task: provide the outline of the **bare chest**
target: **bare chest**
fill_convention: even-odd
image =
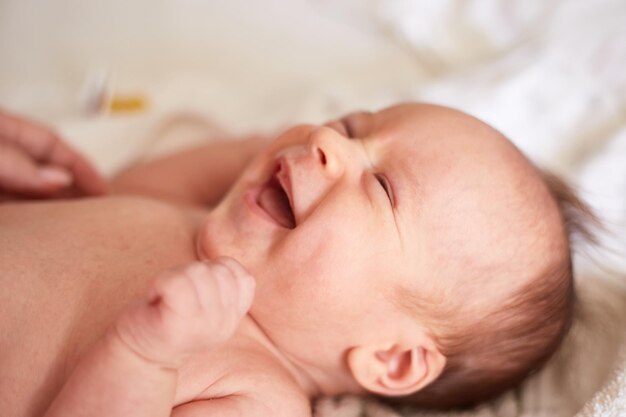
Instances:
[[[124,306],[133,299],[143,295],[157,271],[195,259],[194,244],[195,230],[193,221],[175,208],[143,199],[111,198],[62,203],[0,206],[0,353],[0,410],[11,411],[7,415],[24,416],[40,414],[58,391],[80,355],[99,338]]]

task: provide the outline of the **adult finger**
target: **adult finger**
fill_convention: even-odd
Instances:
[[[0,139],[6,144],[11,144],[22,148],[28,155],[37,160],[42,160],[46,159],[52,150],[54,142],[57,138],[50,130],[35,122],[28,121],[12,114],[0,112]]]
[[[87,161],[84,157],[60,140],[54,142],[50,155],[45,162],[56,165],[67,168],[74,175],[74,186],[87,195],[100,195],[105,194],[108,190],[108,186],[106,182],[89,161]]]
[[[0,143],[0,189],[7,193],[40,196],[45,196],[50,195],[62,188],[66,187],[72,183],[72,175],[63,168],[48,166],[40,166],[20,149],[14,146]]]
[[[50,129],[35,122],[25,120],[17,116],[0,112],[0,139],[20,147],[29,155],[38,161],[54,166],[56,165],[69,171],[74,177],[74,184],[79,190],[88,195],[97,195],[105,193],[107,189],[106,182],[90,163],[82,156],[68,145],[56,134]]]

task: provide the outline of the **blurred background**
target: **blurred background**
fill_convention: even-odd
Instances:
[[[273,0],[256,1],[240,0],[0,0],[0,107],[47,122],[92,159],[107,176],[135,160],[179,149],[213,138],[235,137],[252,132],[274,133],[294,122],[320,122],[357,109],[375,110],[405,100],[428,101],[455,107],[481,118],[503,132],[535,162],[566,177],[600,214],[610,232],[601,240],[607,249],[598,252],[595,264],[626,275],[626,2],[622,0]],[[568,379],[556,378],[566,365],[538,376],[539,381],[505,404],[549,404],[551,410],[572,411],[542,415],[571,415],[599,389],[612,368],[598,365],[597,359],[583,366],[586,384],[577,384],[580,374]],[[619,349],[615,343],[595,352],[609,364]],[[581,350],[593,351],[592,337],[582,338]]]
[[[624,2],[616,0],[527,0],[521,3],[509,0],[268,0],[261,2],[238,0],[145,0],[100,2],[93,0],[0,0],[0,105],[64,126],[93,113],[94,104],[117,97],[122,101],[115,115],[103,108],[96,116],[128,121],[181,110],[210,116],[234,132],[272,128],[297,121],[320,121],[357,108],[377,108],[402,100],[429,100],[463,108],[500,128],[531,155],[566,170],[581,162],[580,148],[561,155],[561,139],[571,141],[618,129],[624,122],[626,39]]]
[[[499,127],[533,157],[566,170],[579,163],[584,151],[575,146],[562,155],[561,140],[585,141],[580,137],[605,135],[619,128],[625,121],[626,7],[621,0],[528,0],[521,2],[506,0],[267,0],[260,2],[237,0],[144,0],[103,2],[92,0],[0,0],[0,105],[70,129],[90,114],[93,125],[94,103],[102,104],[95,116],[117,123],[136,125],[149,116],[184,111],[213,118],[234,133],[273,128],[297,121],[317,122],[357,108],[375,109],[401,100],[427,100],[459,107]],[[118,99],[116,113],[107,112],[105,100]]]
[[[333,88],[356,90],[359,95],[387,95],[406,90],[424,69],[390,36],[380,36],[385,29],[372,12],[376,9],[366,2],[336,2],[313,0],[226,1],[174,0],[97,1],[53,0],[44,2],[29,0],[1,0],[0,5],[0,96],[4,104],[20,110],[36,112],[43,117],[56,120],[76,116],[85,83],[106,73],[110,87],[119,92],[141,93],[148,97],[153,108],[181,106],[202,109],[202,105],[249,108],[255,112],[288,108],[295,112],[292,102],[323,93],[332,95]]]

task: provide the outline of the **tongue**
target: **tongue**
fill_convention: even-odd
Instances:
[[[295,226],[295,220],[286,195],[283,191],[272,187],[265,187],[260,193],[258,199],[258,204],[275,220],[282,226],[288,228],[293,229]]]

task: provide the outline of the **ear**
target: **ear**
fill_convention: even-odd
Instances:
[[[436,379],[442,372],[446,362],[445,356],[441,354],[434,344],[429,344],[425,346],[420,346],[404,349],[396,345],[386,350],[368,346],[361,346],[353,348],[348,352],[348,364],[353,376],[360,385],[368,391],[388,396],[396,396],[407,395],[418,391]]]

